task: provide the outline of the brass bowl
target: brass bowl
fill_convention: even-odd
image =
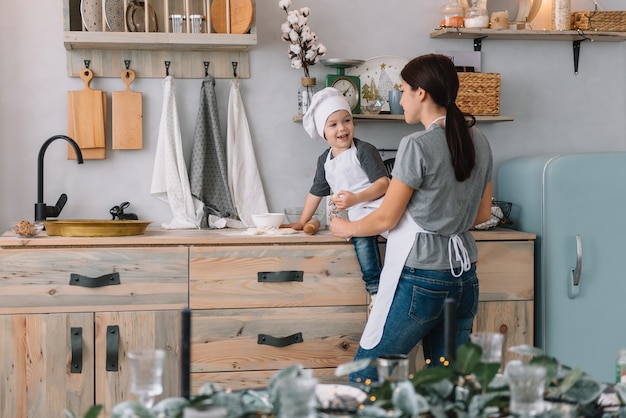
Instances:
[[[144,234],[147,226],[152,222],[135,220],[105,220],[83,219],[77,219],[75,220],[45,220],[44,222],[47,233],[50,236],[81,237],[106,237],[125,236],[140,235]]]

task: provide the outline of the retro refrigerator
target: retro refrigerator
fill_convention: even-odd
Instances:
[[[568,366],[578,367],[603,382],[615,383],[615,360],[620,348],[626,348],[626,152],[588,153],[560,155],[545,155],[515,158],[501,163],[497,178],[497,199],[513,202],[512,215],[515,229],[536,234],[535,257],[535,345]]]

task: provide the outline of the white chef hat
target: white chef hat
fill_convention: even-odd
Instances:
[[[315,94],[308,109],[303,118],[303,126],[305,130],[311,138],[325,140],[324,135],[324,128],[327,118],[333,113],[339,110],[345,110],[351,113],[351,109],[347,101],[343,96],[340,91],[332,87],[327,87]]]

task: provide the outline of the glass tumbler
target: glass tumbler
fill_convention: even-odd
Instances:
[[[130,366],[131,384],[131,392],[139,396],[139,401],[148,408],[152,407],[155,397],[163,392],[162,379],[165,351],[161,349],[144,349],[127,352]]]

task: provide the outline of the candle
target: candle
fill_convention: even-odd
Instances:
[[[451,298],[446,298],[444,302],[444,344],[445,350],[444,354],[446,358],[451,361],[456,360],[456,314],[457,304],[455,300]]]
[[[185,307],[181,312],[181,397],[189,399],[190,395],[190,359],[191,337],[191,310]]]

